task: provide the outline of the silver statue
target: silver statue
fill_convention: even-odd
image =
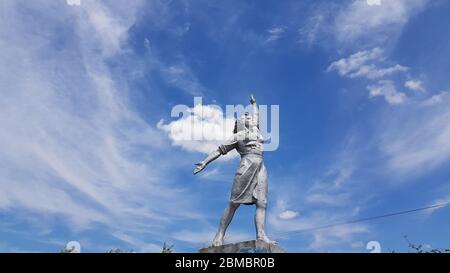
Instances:
[[[250,101],[253,107],[253,115],[246,114],[236,120],[233,135],[230,139],[223,144],[219,146],[217,150],[209,154],[206,159],[196,164],[194,175],[203,170],[208,164],[223,155],[234,149],[241,155],[240,165],[235,175],[229,203],[222,216],[218,231],[213,241],[213,246],[218,246],[223,245],[224,237],[226,230],[232,219],[237,208],[242,204],[248,205],[252,204],[256,204],[255,220],[256,234],[256,239],[272,244],[276,242],[268,239],[264,229],[267,199],[268,181],[266,169],[263,160],[263,137],[259,129],[259,113],[255,98],[252,94]]]

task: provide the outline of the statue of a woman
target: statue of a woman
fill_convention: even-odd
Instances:
[[[263,137],[260,132],[259,127],[259,113],[255,98],[252,95],[249,100],[253,107],[253,116],[247,113],[236,121],[233,136],[223,144],[219,146],[217,150],[209,154],[206,159],[196,164],[194,175],[201,171],[211,162],[224,155],[235,148],[241,156],[240,165],[235,175],[229,203],[222,216],[218,231],[213,241],[213,246],[219,246],[223,244],[224,236],[227,228],[231,221],[236,210],[240,204],[248,205],[252,204],[256,205],[255,219],[256,235],[257,240],[261,240],[267,243],[276,243],[273,241],[269,240],[264,231],[267,197],[268,181],[266,169],[263,160]]]

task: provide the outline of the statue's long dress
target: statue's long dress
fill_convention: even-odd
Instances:
[[[235,134],[225,143],[219,146],[219,150],[223,155],[234,149],[236,149],[241,156],[240,164],[233,181],[233,185],[230,198],[230,201],[234,203],[245,204],[254,204],[257,200],[266,203],[267,201],[268,179],[266,169],[263,160],[263,139],[258,129],[255,127],[250,130],[246,129]]]

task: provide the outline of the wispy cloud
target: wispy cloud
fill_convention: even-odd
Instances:
[[[66,3],[71,6],[77,6],[81,5],[81,0],[66,0]]]
[[[336,33],[337,40],[343,42],[352,42],[361,39],[372,39],[378,42],[386,40],[389,35],[396,35],[401,28],[408,22],[410,18],[424,7],[428,1],[426,0],[407,0],[385,1],[380,1],[380,5],[372,5],[362,0],[355,0],[350,3],[337,14],[334,29]]]
[[[306,199],[307,202],[312,203],[326,205],[339,206],[346,203],[346,201],[349,199],[349,195],[345,193],[332,194],[328,193],[313,193],[309,195],[308,195]]]
[[[413,91],[424,92],[425,92],[425,88],[423,86],[423,82],[419,80],[407,80],[404,84],[405,87]]]
[[[436,94],[425,100],[423,103],[424,106],[430,106],[438,104],[443,102],[448,95],[448,93],[447,91],[443,91],[438,94]]]
[[[284,211],[280,213],[279,213],[278,217],[281,219],[286,220],[292,219],[298,216],[298,212],[290,210],[286,210]]]
[[[413,16],[424,9],[429,1],[425,0],[368,1],[366,0],[352,0],[340,5],[330,2],[317,4],[317,7],[306,21],[305,25],[300,28],[300,32],[301,40],[310,44],[314,43],[323,44],[331,40],[341,46],[354,46],[356,42],[369,46],[383,42],[389,39],[392,40],[397,38],[401,30]]]
[[[376,85],[370,85],[366,87],[369,91],[369,97],[372,98],[379,96],[384,97],[384,98],[389,104],[393,105],[397,105],[401,104],[405,102],[407,98],[405,94],[401,92],[398,91],[395,86],[393,81],[387,80],[379,80]]]
[[[328,16],[322,13],[316,12],[317,13],[306,19],[302,26],[298,29],[299,39],[298,41],[300,44],[304,44],[310,47],[317,43],[323,37],[325,32],[324,27],[326,24]]]
[[[382,49],[377,47],[370,50],[360,51],[349,56],[349,57],[340,59],[330,64],[327,69],[328,72],[337,71],[342,77],[354,78],[361,77],[369,80],[379,80],[374,84],[367,85],[367,89],[369,92],[369,98],[380,96],[384,97],[387,102],[392,105],[398,105],[404,103],[408,97],[405,94],[397,90],[394,81],[386,79],[394,73],[399,73],[408,71],[408,68],[399,64],[398,65],[379,67],[387,62],[386,58]]]
[[[315,229],[315,228],[335,222],[345,217],[345,214],[334,212],[327,212],[322,210],[318,211],[317,210],[297,217],[288,218],[274,217],[272,212],[269,218],[270,225],[276,232],[274,233],[281,238],[285,236],[291,240],[299,236],[306,236],[311,238],[307,250],[312,251],[333,251],[333,248],[340,252],[343,249],[351,248],[352,244],[356,241],[359,236],[368,234],[370,230],[367,226],[360,224],[338,226],[322,229]]]
[[[169,166],[170,158],[165,158],[161,148],[165,141],[160,131],[147,123],[128,101],[129,89],[120,76],[112,74],[107,64],[109,59],[126,51],[127,30],[135,23],[136,14],[143,2],[126,3],[127,9],[122,11],[119,6],[111,7],[99,2],[84,1],[78,6],[60,5],[56,2],[28,3],[26,10],[59,10],[38,18],[23,15],[24,10],[20,3],[11,1],[1,5],[5,10],[3,18],[0,61],[11,65],[0,67],[0,86],[2,90],[0,117],[1,136],[0,149],[0,208],[7,211],[22,210],[36,215],[55,216],[65,218],[65,223],[73,232],[101,226],[107,234],[119,230],[133,231],[133,241],[123,232],[121,238],[133,244],[139,234],[158,233],[170,220],[198,217],[190,208],[188,199],[177,197],[185,190],[172,186],[169,178],[163,179],[165,166]],[[174,198],[181,201],[185,210],[182,214],[173,203]],[[60,48],[59,34],[65,36],[69,42]],[[40,225],[45,227],[46,222],[41,220]],[[43,22],[47,27],[41,28]]]
[[[129,235],[125,233],[120,231],[115,231],[117,232],[113,232],[113,236],[122,241],[127,243],[129,245],[134,247],[128,251],[141,252],[148,252],[153,253],[162,251],[163,243],[162,245],[151,243],[147,243],[141,239]],[[108,249],[104,250],[107,251]]]
[[[351,55],[347,58],[343,58],[339,60],[333,62],[328,66],[327,70],[328,72],[333,71],[337,71],[342,76],[352,75],[352,74],[357,72],[370,61],[381,59],[383,56],[383,50],[377,47],[376,47],[371,50],[360,51]]]
[[[396,116],[382,117],[386,121],[386,125],[382,126],[381,151],[387,156],[389,167],[397,173],[409,176],[423,173],[439,166],[450,159],[450,129],[450,125],[448,121],[450,117],[450,110],[447,103],[435,104],[434,107],[423,107],[419,104],[410,106],[407,113],[400,113]],[[448,101],[448,97],[443,97],[442,100]]]
[[[198,174],[200,178],[201,178],[208,181],[215,181],[226,182],[228,183],[232,178],[224,172],[222,171],[220,167],[215,167],[213,168],[204,170],[202,173]],[[236,155],[237,157],[237,152]]]
[[[273,42],[276,41],[281,38],[282,34],[285,32],[285,28],[283,27],[274,27],[268,30],[267,29],[268,36],[265,41],[265,43]]]
[[[205,93],[205,89],[191,70],[190,67],[183,63],[179,63],[174,65],[168,66],[162,69],[163,75],[167,82],[174,87],[187,93],[193,95],[201,95]]]
[[[322,229],[315,229],[322,226],[345,221],[358,216],[363,205],[369,200],[371,196],[359,194],[364,191],[365,184],[354,177],[354,171],[360,168],[364,151],[358,151],[353,135],[347,139],[342,147],[335,153],[329,155],[332,163],[320,170],[320,175],[315,175],[306,180],[295,177],[276,177],[276,181],[282,182],[284,186],[275,190],[275,206],[271,209],[268,222],[270,227],[277,239],[297,240],[302,237],[302,241],[307,240],[308,244],[306,248],[307,251],[340,251],[353,249],[353,244],[371,233],[368,225],[360,224],[338,226]]]
[[[409,71],[405,74],[406,68],[398,64],[390,67],[379,69],[380,64],[391,63],[380,48],[375,48],[371,50],[360,51],[347,57],[334,62],[328,67],[327,71],[337,71],[341,76],[351,78],[364,77],[369,98],[382,97],[389,105],[403,105],[407,100],[411,102],[405,110],[409,109],[408,115],[402,112],[388,113],[389,117],[384,117],[389,127],[384,126],[375,129],[380,133],[374,135],[374,139],[380,138],[381,150],[387,156],[390,168],[404,174],[408,173],[412,174],[428,170],[446,161],[449,155],[447,142],[443,140],[448,138],[448,126],[444,120],[448,118],[448,108],[442,102],[447,101],[448,97],[445,91],[427,98],[415,97],[410,91],[409,96],[398,88],[402,87],[425,94],[424,84],[418,80],[409,79],[405,81],[404,78],[409,78]],[[422,108],[429,105],[440,106],[430,109]],[[395,72],[399,74],[394,77],[389,75]]]
[[[408,70],[408,68],[399,64],[396,64],[392,66],[384,67],[379,67],[379,63],[383,62],[385,59],[382,49],[376,47],[371,50],[367,50],[358,52],[353,54],[347,58],[343,58],[330,64],[327,70],[328,72],[332,71],[336,71],[342,76],[351,78],[364,77],[368,79],[379,79],[392,74],[400,72],[404,72]]]

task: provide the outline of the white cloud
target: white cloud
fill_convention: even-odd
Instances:
[[[106,6],[100,2],[84,2],[74,14],[72,9],[60,9],[56,2],[27,3],[27,10],[18,1],[8,1],[1,7],[5,10],[0,29],[2,34],[0,62],[10,64],[0,67],[0,87],[2,94],[0,101],[0,209],[8,212],[22,211],[14,217],[32,219],[43,228],[52,223],[45,221],[54,216],[62,220],[74,232],[100,225],[104,228],[105,234],[117,230],[126,230],[133,233],[132,237],[159,234],[161,227],[179,219],[199,216],[190,209],[189,201],[182,189],[174,186],[165,172],[171,160],[160,150],[164,143],[162,134],[147,123],[128,103],[128,87],[119,75],[113,75],[105,61],[126,49],[126,32],[135,22],[135,14],[141,7],[142,2],[125,3],[127,8]],[[55,44],[60,45],[61,41],[57,39],[62,26],[67,30],[64,35],[74,34],[77,38],[55,50]],[[37,11],[29,14],[40,14],[38,19],[22,13],[29,9]],[[184,208],[182,213],[177,206]],[[173,199],[178,200],[175,207]],[[41,13],[50,10],[55,12]]]
[[[317,41],[323,33],[322,34],[323,29],[323,25],[325,24],[327,16],[323,14],[318,13],[306,19],[306,21],[303,25],[303,26],[298,29],[299,37],[300,35],[299,42],[307,45],[311,47],[313,44],[317,42]]]
[[[120,18],[111,13],[115,11],[97,1],[90,2],[87,2],[80,6],[82,10],[77,21],[79,30],[84,33],[90,33],[91,37],[82,41],[85,48],[91,50],[93,49],[100,50],[104,57],[112,56],[120,51],[123,43],[127,37],[128,29],[134,21],[134,13],[136,6],[140,5],[139,1],[129,7],[129,14],[125,17]]]
[[[129,245],[134,247],[135,248],[128,250],[124,250],[126,251],[130,251],[144,253],[161,253],[164,244],[160,245],[152,243],[148,243],[138,238],[129,235],[120,231],[117,231],[113,233],[113,236],[122,241],[127,243]]]
[[[378,79],[400,72],[404,72],[408,70],[408,68],[404,66],[397,64],[393,66],[384,68],[379,68],[372,64],[370,65],[359,67],[361,68],[348,76],[351,78],[361,77],[363,76],[369,79]]]
[[[387,102],[392,105],[398,105],[404,103],[407,99],[405,94],[401,92],[397,91],[397,90],[393,82],[388,80],[381,80],[375,85],[370,85],[366,87],[369,91],[369,97],[372,98],[379,96],[383,96],[386,101]]]
[[[191,70],[185,63],[180,63],[175,65],[169,66],[163,69],[163,75],[167,82],[178,89],[184,91],[189,94],[194,95],[201,95],[206,91],[197,78]]]
[[[325,205],[339,206],[344,204],[348,201],[349,197],[349,195],[345,193],[336,194],[328,193],[322,193],[318,192],[320,193],[312,193],[307,196],[306,201],[310,203],[313,203]]]
[[[204,153],[209,153],[217,149],[219,145],[229,138],[233,134],[234,122],[234,118],[225,117],[222,111],[216,107],[199,104],[189,109],[190,115],[171,122],[165,125],[162,119],[158,124],[158,128],[166,132],[171,140],[173,145],[179,146],[188,151],[194,151]]]
[[[377,60],[383,57],[383,50],[378,47],[376,47],[371,50],[360,51],[351,55],[347,58],[343,58],[330,64],[327,70],[328,72],[333,71],[337,71],[341,76],[345,76],[356,71],[360,70],[361,67],[370,61]]]
[[[444,205],[442,204],[445,204],[450,203],[450,195],[448,195],[443,197],[437,198],[432,202],[428,205],[431,206],[433,206],[442,205],[444,206],[440,206],[426,210],[424,213],[426,216],[430,216],[431,215],[436,211],[443,208],[448,208],[448,205]]]
[[[149,39],[148,38],[144,38],[144,43],[143,43],[145,48],[148,50],[151,48],[151,43]]]
[[[229,183],[232,178],[228,175],[222,171],[221,171],[220,167],[215,167],[213,168],[204,170],[203,172],[198,175],[203,179],[204,179],[208,181],[217,181]]]
[[[337,71],[340,76],[352,78],[362,77],[371,80],[379,80],[374,84],[370,84],[366,87],[369,92],[369,98],[380,96],[384,97],[387,102],[392,105],[398,105],[404,103],[407,98],[405,94],[397,90],[393,81],[385,79],[389,76],[395,73],[406,72],[408,68],[399,64],[381,67],[379,66],[388,62],[385,57],[382,49],[376,47],[370,50],[360,51],[349,56],[349,57],[340,59],[331,63],[327,69],[328,72]]]
[[[310,251],[331,251],[334,247],[338,252],[345,248],[345,246],[350,247],[357,237],[368,233],[370,229],[366,226],[361,224],[343,225],[320,229],[315,228],[341,221],[344,216],[345,215],[336,211],[332,212],[327,212],[322,209],[304,215],[297,219],[293,218],[288,221],[279,217],[273,217],[273,214],[269,214],[268,222],[274,230],[274,234],[281,237],[288,236],[288,238],[304,235],[307,235],[312,238],[308,246]]]
[[[191,243],[200,244],[206,245],[210,243],[214,237],[215,233],[214,230],[190,231],[192,230],[182,230],[172,234],[173,238],[179,241],[187,242]]]
[[[450,147],[448,143],[450,138],[448,125],[449,115],[448,107],[444,102],[448,102],[447,92],[442,92],[422,101],[413,100],[402,109],[398,109],[394,115],[390,112],[389,117],[383,117],[381,124],[392,124],[388,126],[381,126],[377,135],[373,141],[378,142],[377,137],[381,137],[381,149],[383,158],[387,158],[388,169],[383,172],[396,174],[408,177],[437,167],[450,158]],[[405,93],[397,89],[398,85],[421,93],[426,91],[422,82],[418,80],[409,80],[397,83],[392,79],[388,79],[388,73],[375,73],[383,76],[375,82],[371,83],[375,77],[368,75],[368,71],[372,73],[376,70],[367,68],[373,68],[388,62],[379,49],[362,51],[332,63],[328,68],[328,71],[336,71],[341,75],[348,78],[364,75],[369,80],[366,87],[370,98],[383,97],[390,105],[398,105],[403,104],[409,99]],[[410,75],[399,75],[407,78]],[[403,110],[408,112],[403,114]]]
[[[350,139],[340,153],[336,155],[335,162],[324,172],[323,176],[316,180],[305,193],[304,202],[310,205],[320,205],[322,208],[326,206],[335,208],[340,207],[348,207],[352,200],[352,195],[353,191],[348,190],[347,186],[352,188],[352,190],[356,190],[355,186],[351,186],[352,179],[353,174],[356,167],[355,161],[358,156],[351,147],[353,140]]]
[[[305,41],[308,43],[319,43],[322,45],[331,44],[334,48],[336,45],[345,46],[353,46],[357,43],[369,46],[382,43],[388,41],[394,41],[400,34],[402,29],[413,16],[424,9],[429,0],[353,0],[338,4],[329,1],[325,4],[319,2],[311,15],[300,29],[301,41]]]
[[[351,247],[357,249],[365,248],[366,245],[361,241],[359,241],[351,243]]]
[[[290,210],[286,210],[284,211],[279,214],[279,218],[283,220],[287,220],[292,219],[298,216],[298,212]]]
[[[71,6],[77,6],[81,5],[81,0],[66,0],[66,3]]]
[[[423,173],[439,166],[446,162],[450,159],[450,122],[450,110],[448,102],[449,97],[442,97],[445,103],[435,104],[431,107],[421,107],[421,105],[409,105],[413,109],[408,109],[407,113],[400,114],[396,117],[390,115],[386,117],[382,117],[385,121],[386,125],[381,128],[382,132],[381,145],[381,150],[387,159],[388,167],[397,174],[409,176]]]
[[[438,94],[434,95],[423,102],[423,105],[426,106],[430,106],[438,104],[443,102],[445,98],[448,94],[448,92],[444,91]]]
[[[359,193],[364,183],[353,178],[353,172],[357,167],[361,156],[355,149],[354,137],[350,137],[344,144],[343,148],[331,158],[332,164],[320,172],[321,176],[315,179],[307,178],[311,183],[297,176],[277,177],[276,181],[283,181],[284,187],[275,189],[274,195],[276,199],[275,204],[268,215],[268,223],[274,235],[274,239],[283,238],[292,241],[302,238],[302,243],[306,238],[308,241],[308,251],[341,251],[352,248],[351,244],[369,232],[369,228],[363,224],[353,224],[320,229],[316,228],[353,219],[360,213],[359,205],[363,204],[368,195]],[[286,221],[279,215],[286,211],[298,212],[301,216]],[[365,152],[359,151],[365,156]]]
[[[369,5],[367,1],[361,0],[354,0],[349,4],[338,12],[335,18],[333,29],[336,36],[337,40],[343,43],[352,43],[355,41],[363,39],[371,39],[378,42],[386,40],[390,36],[398,34],[401,29],[409,20],[414,14],[423,9],[428,0],[406,0],[380,1],[380,3]]]
[[[273,42],[279,39],[284,32],[285,32],[285,28],[281,27],[274,27],[268,30],[267,29],[268,35],[268,36],[266,40],[265,39],[266,44],[268,42]]]
[[[374,5],[381,5],[381,0],[366,0],[367,4],[371,6]]]
[[[368,79],[379,79],[392,74],[399,72],[404,72],[408,70],[408,68],[398,64],[388,67],[384,67],[380,68],[377,64],[384,60],[383,52],[384,51],[377,47],[371,50],[367,50],[358,52],[352,55],[347,58],[343,58],[330,64],[327,70],[328,72],[333,71],[337,71],[339,75],[351,78],[364,77]]]
[[[407,80],[404,84],[405,87],[413,91],[424,92],[425,92],[425,87],[424,89],[422,81],[418,80]]]
[[[361,234],[368,234],[369,230],[366,226],[360,225],[345,225],[341,226],[336,226],[331,228],[319,230],[314,232],[314,240],[310,246],[311,249],[320,250],[325,250],[330,248],[339,244],[344,244],[354,247],[354,236]]]

